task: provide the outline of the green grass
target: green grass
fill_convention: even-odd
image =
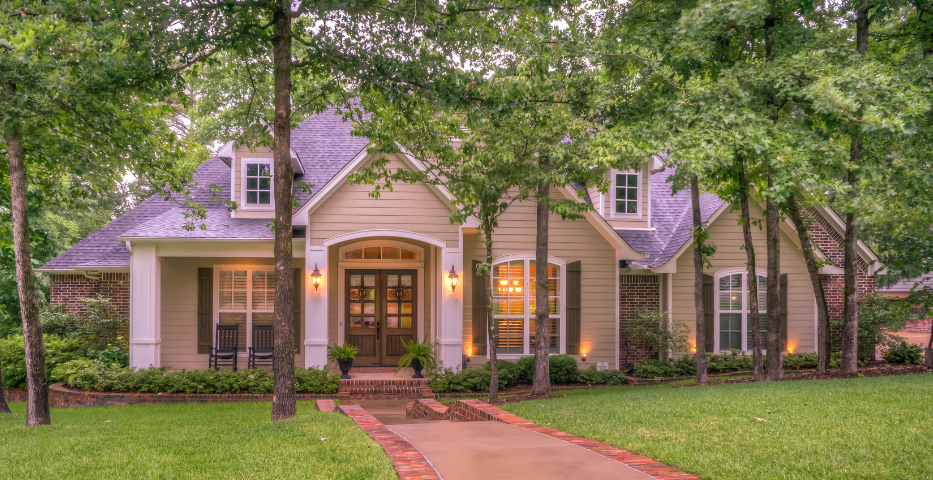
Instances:
[[[299,402],[297,417],[272,424],[270,420],[271,402],[234,404],[192,404],[52,409],[52,426],[25,427],[25,403],[10,403],[13,414],[0,414],[0,463],[5,478],[28,479],[61,478],[158,478],[162,479],[183,478],[239,479],[258,478],[375,479],[398,479],[393,466],[381,447],[344,415],[315,411],[313,402]]]
[[[535,422],[636,452],[707,479],[823,478],[828,479],[933,478],[933,462],[929,461],[933,446],[933,374],[824,381],[796,381],[761,384],[736,384],[691,388],[673,388],[669,385],[648,387],[620,387],[566,392],[568,397],[509,404],[501,407]]]

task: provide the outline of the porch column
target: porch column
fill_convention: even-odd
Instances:
[[[130,283],[129,362],[131,367],[137,368],[160,367],[160,301],[160,283],[161,279],[160,264],[155,244],[131,244]]]
[[[327,300],[328,288],[328,263],[326,246],[309,246],[305,258],[305,334],[304,344],[305,354],[305,368],[321,367],[327,364],[328,321],[328,304]],[[311,281],[311,276],[316,267],[321,272],[321,280],[319,286],[316,290]]]
[[[462,362],[463,346],[463,288],[465,273],[463,269],[462,249],[458,248],[441,248],[440,261],[438,267],[438,278],[441,283],[441,317],[437,334],[439,347],[438,359],[445,368],[458,369]],[[448,277],[452,265],[460,279],[456,290],[452,290]]]

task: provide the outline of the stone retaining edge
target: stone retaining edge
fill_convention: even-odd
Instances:
[[[382,447],[392,462],[401,480],[442,480],[438,473],[427,459],[408,441],[385,426],[363,408],[357,405],[340,405],[336,411],[348,416],[374,440]]]

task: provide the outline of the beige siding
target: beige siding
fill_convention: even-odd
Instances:
[[[588,363],[609,362],[616,369],[616,278],[618,270],[615,259],[615,250],[587,220],[563,221],[556,215],[551,215],[549,222],[549,254],[570,263],[578,260],[582,261],[582,303],[581,350],[587,353]],[[496,256],[519,253],[534,255],[536,234],[535,204],[531,202],[522,202],[511,207],[499,221],[499,228],[495,231],[493,249]],[[464,235],[464,264],[465,268],[464,291],[464,315],[463,336],[466,349],[472,341],[472,275],[470,270],[473,260],[485,261],[485,251],[482,234]]]
[[[788,345],[796,351],[805,352],[814,352],[814,299],[813,290],[802,254],[790,237],[781,232],[781,273],[788,273]],[[739,212],[725,211],[709,227],[710,240],[716,245],[716,253],[710,260],[712,267],[704,272],[715,277],[717,272],[730,268],[746,267],[747,253],[741,248],[744,244],[742,229],[738,222]],[[695,311],[693,295],[693,265],[692,249],[687,249],[677,261],[677,271],[674,275],[673,296],[673,318],[688,325],[693,330],[695,323]],[[767,268],[765,231],[753,226],[752,232],[756,258],[756,267],[764,272]],[[763,218],[764,213],[758,205],[752,204],[750,208],[752,218]]]
[[[612,218],[612,214],[614,210],[614,205],[612,199],[612,185],[610,177],[610,190],[602,196],[604,217],[611,226],[615,229],[630,229],[639,228],[643,229],[649,227],[650,199],[649,191],[651,180],[651,162],[646,162],[642,164],[642,175],[640,187],[640,194],[642,202],[642,217],[638,219]],[[594,202],[599,202],[599,196],[592,197]]]
[[[379,199],[369,198],[372,185],[344,183],[314,211],[310,214],[309,232],[311,245],[322,245],[325,240],[338,235],[365,230],[386,229],[409,231],[430,236],[446,242],[448,247],[456,248],[459,240],[459,227],[450,223],[451,210],[439,196],[433,192],[429,186],[420,183],[411,185],[402,183],[394,184],[394,191],[384,191]],[[406,167],[403,162],[393,157],[388,167],[393,169]]]
[[[272,259],[266,258],[162,258],[161,263],[161,366],[170,366],[173,370],[188,369],[206,369],[208,364],[208,354],[197,354],[197,284],[198,268],[211,268],[215,265],[273,265]],[[294,358],[297,366],[304,366],[303,350]],[[240,358],[239,368],[246,368],[246,358]],[[300,338],[304,338],[304,327],[302,323]]]

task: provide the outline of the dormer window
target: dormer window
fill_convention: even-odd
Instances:
[[[270,161],[253,161],[244,159],[245,169],[244,181],[245,203],[248,206],[272,206],[272,169]]]
[[[611,193],[612,197],[611,208],[611,217],[616,218],[641,218],[642,214],[642,203],[641,180],[642,174],[640,170],[627,172],[613,171],[612,178],[612,186]]]

